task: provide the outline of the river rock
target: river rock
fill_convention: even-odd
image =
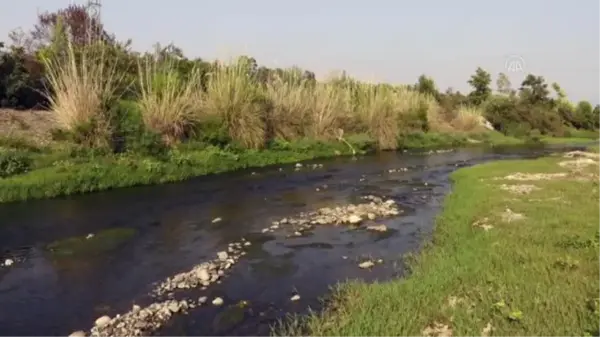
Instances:
[[[200,281],[207,281],[210,279],[210,275],[208,271],[204,268],[201,268],[197,270],[196,273],[197,276]]]
[[[203,304],[207,302],[207,297],[205,296],[203,296],[199,298],[198,301],[199,304]]]
[[[304,165],[300,163],[296,163],[295,166],[297,168],[302,168],[303,166]]]
[[[220,297],[215,297],[217,298],[213,299],[212,304],[216,306],[219,306],[223,304],[224,302],[222,298]]]
[[[382,232],[386,232],[387,230],[387,226],[383,224],[378,224],[380,225],[368,225],[366,229],[368,230]]]
[[[228,253],[225,251],[220,251],[222,252],[218,252],[217,255],[219,260],[223,261],[227,260],[228,256]]]
[[[180,310],[180,304],[174,301],[168,304],[168,308],[171,312],[176,313]]]
[[[363,262],[358,265],[360,267],[358,268],[365,269],[370,268],[374,266],[374,263],[371,261],[365,261]]]
[[[223,220],[221,219],[223,218],[218,217],[216,219],[215,217],[212,221],[212,223],[217,223]]]
[[[294,295],[289,299],[292,301],[296,301],[300,300],[300,295],[296,294]]]
[[[103,316],[98,318],[95,322],[95,326],[99,327],[100,328],[110,323],[111,322],[111,318],[109,316],[105,315]]]
[[[357,224],[361,222],[362,220],[363,219],[359,216],[355,214],[351,214],[347,219],[347,221],[351,224]]]
[[[11,259],[9,258],[4,261],[4,266],[8,266],[7,267],[12,265],[15,262]]]
[[[80,330],[79,331],[75,331],[70,334],[69,337],[85,337],[86,335],[86,333],[84,331]]]

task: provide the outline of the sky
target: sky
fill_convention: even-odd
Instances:
[[[168,1],[146,0],[102,0],[102,20],[106,29],[122,40],[132,39],[134,50],[151,50],[153,43],[173,43],[184,50],[186,56],[207,59],[227,59],[244,54],[254,57],[259,63],[271,67],[287,67],[296,65],[314,72],[320,79],[335,71],[345,70],[348,74],[362,80],[403,84],[415,83],[421,73],[433,77],[442,92],[449,87],[465,92],[469,91],[468,80],[478,66],[492,73],[493,87],[499,71],[507,73],[515,89],[527,73],[544,76],[548,83],[559,82],[571,100],[588,100],[595,104],[599,103],[600,2],[596,0],[456,0],[452,1],[440,0],[301,0],[172,0]],[[10,30],[19,27],[28,30],[34,25],[37,12],[52,11],[74,3],[82,4],[87,0],[21,0],[12,2],[0,12],[0,41],[5,40]]]

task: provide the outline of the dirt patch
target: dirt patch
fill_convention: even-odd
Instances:
[[[516,221],[522,220],[526,217],[522,214],[514,212],[508,208],[501,214],[501,216],[503,221],[508,223]]]
[[[495,180],[504,180],[525,181],[548,180],[552,180],[560,178],[564,178],[567,177],[567,173],[522,173],[519,172],[506,176],[502,178],[495,178]]]
[[[488,231],[493,228],[493,226],[489,224],[489,218],[486,217],[476,221],[471,225],[474,227],[475,227],[483,229],[484,231]]]
[[[585,158],[596,159],[596,160],[600,159],[600,154],[590,152],[578,151],[572,151],[563,155],[563,157],[568,158]]]
[[[503,190],[508,191],[512,193],[525,195],[530,193],[536,190],[540,190],[540,188],[534,185],[527,184],[511,185],[502,184],[500,187]]]
[[[493,330],[493,328],[490,322],[488,322],[486,326],[482,329],[481,335],[484,337],[486,337],[490,336],[490,335]]]
[[[422,334],[423,336],[434,337],[451,337],[452,335],[452,330],[450,326],[442,323],[434,322],[434,323],[428,326],[424,329],[423,328]]]
[[[0,109],[0,135],[4,137],[14,137],[23,138],[39,145],[45,145],[51,142],[51,130],[56,126],[52,118],[51,112],[40,110],[26,110]]]
[[[598,163],[597,159],[585,158],[577,158],[577,159],[565,161],[560,162],[558,165],[564,168],[567,168],[573,170],[580,170],[587,167],[591,165],[598,165]]]

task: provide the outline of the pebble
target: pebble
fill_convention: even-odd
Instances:
[[[223,220],[221,219],[223,218],[218,217],[216,219],[215,217],[212,221],[212,223],[217,223]]]
[[[75,331],[70,334],[69,337],[85,337],[86,335],[86,333],[84,331],[80,330],[76,331]]]
[[[95,234],[91,233],[87,235],[86,238],[86,239],[90,239],[94,237],[94,235]]]
[[[218,297],[216,297],[212,302],[213,305],[218,306],[222,305],[224,302],[222,298]]]
[[[302,168],[303,165],[300,163],[296,163],[295,166],[297,168]]]
[[[202,281],[207,281],[210,279],[210,275],[208,271],[206,269],[202,268],[200,269],[198,269],[196,273],[197,277]]]
[[[199,297],[198,302],[199,304],[203,304],[207,302],[207,297],[205,296],[201,296],[203,297]]]
[[[99,317],[95,322],[95,326],[100,327],[102,327],[110,323],[111,319],[110,317],[105,315],[106,316]]]
[[[355,214],[353,214],[348,217],[348,222],[351,224],[357,224],[361,222],[362,220],[363,219],[359,216]]]
[[[225,251],[220,251],[222,252],[218,252],[217,255],[219,260],[223,261],[227,260],[228,256],[228,253]]]
[[[251,244],[251,242],[249,241],[245,241],[244,244],[244,246],[250,246]]]
[[[7,267],[12,265],[14,262],[15,261],[9,258],[4,261],[4,266],[8,266]]]
[[[296,294],[294,295],[289,299],[292,301],[296,301],[300,300],[300,295]]]
[[[370,225],[365,229],[369,230],[381,232],[386,232],[387,230],[387,226],[383,224],[378,224],[380,225]]]
[[[363,262],[358,265],[360,267],[358,268],[365,269],[370,268],[374,266],[374,263],[371,261],[365,261]]]

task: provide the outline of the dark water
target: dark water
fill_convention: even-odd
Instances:
[[[10,257],[19,261],[10,268],[0,268],[0,335],[65,335],[75,330],[88,330],[98,316],[127,312],[134,303],[149,304],[148,294],[153,283],[212,258],[229,243],[243,236],[254,243],[221,284],[212,284],[207,291],[193,290],[187,296],[222,296],[226,303],[223,307],[204,306],[173,319],[158,335],[262,335],[270,333],[269,327],[288,313],[304,313],[308,307],[319,308],[319,297],[327,294],[330,286],[347,279],[382,280],[403,275],[401,255],[417,250],[431,231],[434,217],[439,210],[444,196],[450,189],[448,175],[457,168],[495,159],[533,157],[548,153],[550,149],[509,148],[502,150],[467,149],[438,154],[383,153],[356,159],[344,158],[316,161],[325,165],[322,169],[305,169],[295,172],[292,166],[277,167],[213,176],[208,176],[174,184],[123,189],[81,196],[0,205],[0,261]],[[359,197],[368,194],[391,197],[406,211],[401,216],[377,222],[386,224],[390,230],[381,234],[339,227],[320,226],[308,237],[286,238],[283,232],[261,234],[261,230],[275,220],[322,207],[357,202]],[[125,244],[105,253],[92,256],[57,257],[44,248],[51,241],[122,227],[137,229],[137,234]],[[357,268],[357,261],[366,257],[383,259],[384,263],[371,270]],[[235,311],[228,307],[242,300],[251,302],[247,309]],[[409,167],[407,172],[387,173],[390,168]],[[289,300],[295,291],[302,297],[297,303]],[[210,223],[216,216],[224,220],[217,224]]]

